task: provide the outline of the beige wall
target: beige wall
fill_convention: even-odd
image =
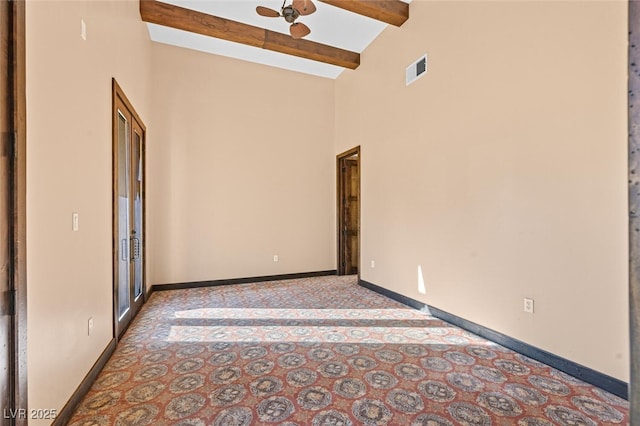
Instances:
[[[627,229],[626,210],[626,2],[412,2],[410,19],[401,29],[389,28],[362,54],[362,65],[356,72],[344,73],[336,82],[336,152],[362,145],[362,278],[618,378],[628,381]],[[406,88],[404,68],[426,52],[429,56],[428,74]],[[535,315],[523,313],[523,297],[535,298]],[[418,267],[422,268],[427,294],[418,292]]]
[[[111,78],[116,78],[145,121],[149,114],[149,88],[148,79],[151,44],[146,28],[140,21],[136,2],[108,1],[27,1],[27,94],[28,138],[27,142],[28,326],[28,382],[30,408],[61,409],[112,337],[111,204]],[[79,232],[72,232],[72,212],[79,212]],[[87,41],[80,38],[81,18],[87,23]],[[94,332],[87,336],[87,319],[94,317]]]
[[[162,106],[154,109],[154,125],[149,132],[148,159],[148,239],[149,283],[155,284],[258,276],[335,269],[334,204],[335,161],[333,155],[333,81],[169,46],[156,44],[153,51],[153,105]],[[279,255],[279,262],[273,262],[273,255]]]

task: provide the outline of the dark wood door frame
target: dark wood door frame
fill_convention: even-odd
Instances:
[[[8,1],[3,0],[0,6],[0,16],[2,31],[0,51],[2,56],[1,61],[2,106],[1,129],[1,154],[7,168],[1,196],[5,199],[3,215],[8,238],[2,243],[6,245],[7,255],[2,265],[7,272],[5,277],[8,282],[7,291],[0,295],[4,299],[2,304],[6,309],[0,314],[9,317],[8,342],[0,342],[7,345],[7,389],[3,389],[6,405],[3,409],[3,424],[16,425],[26,425],[28,420],[27,391],[27,327],[26,270],[26,115],[25,4],[24,0]]]
[[[360,172],[362,161],[361,160],[361,148],[358,146],[338,155],[336,159],[337,211],[337,267],[338,275],[343,275],[350,273],[347,263],[346,245],[348,236],[345,233],[346,227],[344,211],[347,207],[347,201],[345,195],[345,181],[346,177],[345,168],[345,161],[355,156],[357,163],[358,171]],[[361,202],[360,197],[361,191],[360,180],[360,173],[359,174],[357,188],[357,208],[358,212],[357,217],[357,246],[358,248],[357,271],[359,277],[361,265],[360,258],[360,244],[361,240],[360,233]]]
[[[629,92],[628,118],[629,124],[628,159],[629,173],[629,254],[630,258],[629,265],[630,352],[630,381],[629,390],[630,416],[629,425],[640,425],[640,175],[640,118],[640,105],[637,101],[640,91],[640,1],[629,1],[629,56],[628,60],[629,68]]]

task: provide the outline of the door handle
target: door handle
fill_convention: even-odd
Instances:
[[[132,238],[133,244],[133,260],[138,260],[140,257],[140,241],[138,238],[134,237]]]
[[[121,246],[120,250],[121,254],[121,260],[123,261],[127,261],[128,259],[127,241],[126,239],[122,239],[121,242]]]

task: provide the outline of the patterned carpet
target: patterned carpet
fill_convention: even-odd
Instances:
[[[329,277],[160,292],[152,294],[70,421],[71,425],[244,425],[257,424],[312,425],[582,425],[628,424],[628,402],[558,371],[356,285],[355,277]]]

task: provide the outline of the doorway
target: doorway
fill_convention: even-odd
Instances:
[[[145,137],[146,129],[140,118],[114,78],[113,83],[113,212],[114,294],[114,333],[116,338],[120,337],[143,304],[145,295],[145,211]]]
[[[360,174],[361,155],[360,147],[358,146],[337,156],[337,188],[338,256],[338,275],[344,275],[359,274],[360,268]]]

